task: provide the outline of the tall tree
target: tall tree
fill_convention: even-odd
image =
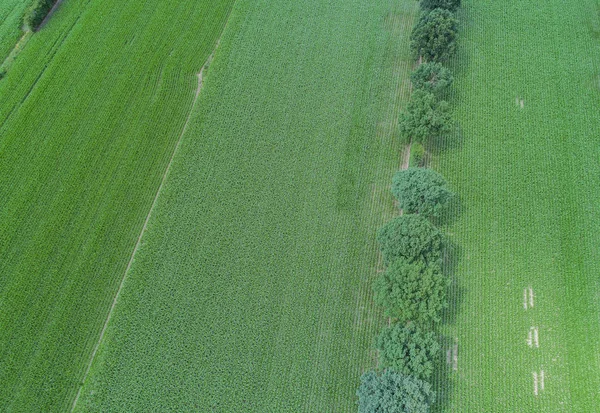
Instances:
[[[428,265],[438,261],[441,257],[442,243],[442,233],[436,228],[423,216],[410,214],[405,214],[393,219],[378,230],[377,238],[382,254],[385,265],[389,265],[399,258],[403,258],[410,262],[418,260],[424,260]]]
[[[434,216],[439,216],[442,210],[454,196],[454,193],[449,189],[446,181],[443,176],[431,169],[427,168],[421,168],[411,167],[407,169],[398,171],[393,177],[392,184],[392,194],[399,201],[399,206],[405,213],[418,213],[429,217]]]
[[[433,332],[426,332],[412,323],[404,324],[396,323],[391,326],[384,328],[381,332],[377,339],[377,348],[379,351],[379,361],[380,367],[386,368],[390,368],[405,375],[415,377],[419,379],[429,379],[433,373],[435,361],[440,351],[440,345]]]
[[[361,376],[361,383],[357,393],[358,399],[358,413],[429,413],[431,405],[435,402],[436,395],[432,388],[431,384],[425,381],[390,370],[386,370],[380,375],[373,371],[368,371]]]
[[[439,96],[447,90],[453,82],[453,76],[450,70],[437,62],[429,62],[419,65],[418,67],[411,75],[411,80],[412,84],[415,89],[421,89]]]
[[[452,11],[455,11],[461,4],[461,0],[421,0],[420,4],[422,9],[427,10],[432,10],[436,8],[440,8]]]
[[[447,289],[449,285],[449,279],[442,272],[439,263],[427,265],[422,261],[410,262],[403,258],[398,258],[375,280],[373,287],[375,302],[384,308],[386,316],[397,319],[401,324],[411,321],[420,326],[428,326],[441,320],[441,311],[447,307]]]
[[[410,37],[410,46],[415,57],[421,57],[427,62],[441,62],[449,60],[456,53],[456,47],[458,22],[451,11],[441,8],[437,8],[430,11],[423,12],[413,30]]]
[[[444,101],[438,101],[434,94],[418,88],[412,95],[406,110],[400,114],[399,123],[399,130],[401,135],[406,141],[413,140],[420,143],[425,144],[431,139],[440,137],[450,132],[452,128],[452,120],[450,116],[448,103]]]

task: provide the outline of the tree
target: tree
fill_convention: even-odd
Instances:
[[[415,142],[410,145],[410,153],[409,166],[414,167],[422,166],[425,161],[425,150],[422,144],[418,142]]]
[[[398,258],[376,279],[373,285],[374,297],[376,303],[384,308],[386,316],[394,318],[403,323],[411,321],[420,326],[425,326],[441,321],[441,311],[448,306],[447,299],[447,291],[450,281],[442,272],[439,263],[427,265],[422,261],[409,262],[403,258]]]
[[[423,90],[434,94],[439,95],[446,91],[453,82],[453,77],[451,71],[440,63],[434,62],[422,63],[411,75],[411,81],[414,88]]]
[[[421,260],[428,264],[436,263],[441,258],[442,240],[442,233],[436,228],[424,217],[420,215],[405,214],[392,220],[378,230],[377,238],[383,257],[385,265],[389,265],[397,259],[403,258],[410,262]]]
[[[432,10],[436,8],[440,8],[452,11],[454,11],[459,8],[462,0],[421,0],[420,4],[422,9],[427,10]]]
[[[421,57],[427,62],[442,62],[450,59],[456,51],[457,30],[458,22],[451,11],[440,8],[422,13],[410,36],[410,46],[415,57]]]
[[[450,132],[452,127],[452,123],[447,102],[443,101],[438,101],[432,93],[417,89],[412,95],[406,110],[400,114],[399,123],[399,130],[401,135],[407,140],[411,139],[422,144],[426,144],[430,139],[439,137]]]
[[[426,413],[430,412],[430,407],[435,401],[436,395],[431,386],[428,382],[390,370],[386,370],[380,375],[373,371],[368,371],[361,376],[361,383],[357,393],[358,399],[358,413]]]
[[[438,355],[441,347],[433,332],[425,332],[418,327],[411,323],[405,324],[396,323],[383,329],[377,339],[377,348],[379,351],[379,363],[381,367],[390,368],[397,372],[423,380],[431,377],[434,367],[434,361]]]
[[[398,200],[400,208],[406,213],[418,213],[429,217],[434,216],[439,216],[442,210],[454,196],[454,193],[448,188],[446,180],[440,174],[429,168],[423,168],[411,167],[407,169],[398,171],[393,177],[392,184],[392,194]]]

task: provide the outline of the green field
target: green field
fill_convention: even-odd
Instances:
[[[27,7],[30,3],[30,0],[3,0],[0,3],[0,65],[13,48],[15,44],[22,35],[21,27],[23,20],[23,15]]]
[[[374,367],[373,338],[384,319],[373,306],[370,285],[377,272],[376,229],[393,211],[389,187],[392,175],[401,163],[394,126],[401,100],[408,94],[407,74],[412,63],[408,55],[408,37],[418,5],[413,1],[239,0],[209,71],[203,92],[135,261],[128,276],[76,410],[85,411],[353,412],[356,408],[355,394],[361,370]]]
[[[453,293],[455,302],[445,332],[451,340],[458,339],[458,368],[451,375],[443,406],[449,412],[597,412],[600,401],[600,285],[599,281],[600,245],[600,144],[600,88],[600,7],[595,0],[568,1],[552,0],[539,5],[519,0],[466,0],[460,15],[462,22],[459,55],[455,62],[457,76],[452,102],[461,133],[445,142],[436,162],[461,197],[460,211],[446,230],[458,250],[454,256],[456,284]],[[534,308],[524,306],[524,288],[533,290]],[[537,327],[539,347],[527,343],[530,328]],[[534,395],[534,372],[538,377],[538,396]],[[540,389],[542,369],[544,373],[544,390]]]
[[[207,1],[143,1],[117,2],[66,1],[42,30],[32,37],[0,84],[0,384],[0,411],[29,412],[66,411],[72,403],[149,210],[192,105],[198,85],[197,74],[212,51],[228,17],[234,0]]]
[[[398,116],[411,94],[408,76],[415,63],[409,54],[409,36],[419,8],[416,0],[144,0],[116,1],[66,0],[40,32],[27,39],[0,85],[0,412],[182,412],[355,412],[360,373],[378,365],[373,339],[387,321],[373,302],[371,283],[383,269],[375,241],[376,230],[397,213],[390,191],[391,177],[405,159],[397,129]],[[457,125],[455,133],[432,144],[431,166],[445,175],[459,199],[445,217],[435,221],[449,238],[445,269],[452,278],[451,301],[440,330],[443,350],[433,383],[439,396],[433,412],[594,412],[600,404],[600,174],[600,1],[550,0],[540,5],[520,0],[462,0],[458,54],[450,65],[456,78],[448,97]],[[19,40],[22,14],[30,0],[4,0],[0,6],[0,62]]]

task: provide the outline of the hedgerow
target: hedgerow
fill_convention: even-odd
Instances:
[[[450,70],[437,62],[428,62],[419,65],[411,74],[411,83],[415,89],[420,89],[438,96],[446,92],[453,82],[453,76]]]

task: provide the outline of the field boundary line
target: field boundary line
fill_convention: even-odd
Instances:
[[[143,225],[119,285],[104,323],[98,339],[91,355],[73,402],[69,411],[73,412],[76,407],[86,380],[109,323],[117,303],[125,281],[133,263],[136,254],[141,244],[142,239],[165,183],[169,174],[170,170],[183,138],[188,128],[189,123],[197,103],[203,83],[203,75],[204,71],[212,61],[216,51],[220,44],[221,39],[228,25],[232,13],[237,1],[234,1],[226,21],[211,53],[202,66],[200,72],[196,74],[198,82],[192,104],[181,132],[179,136],[168,163]]]

